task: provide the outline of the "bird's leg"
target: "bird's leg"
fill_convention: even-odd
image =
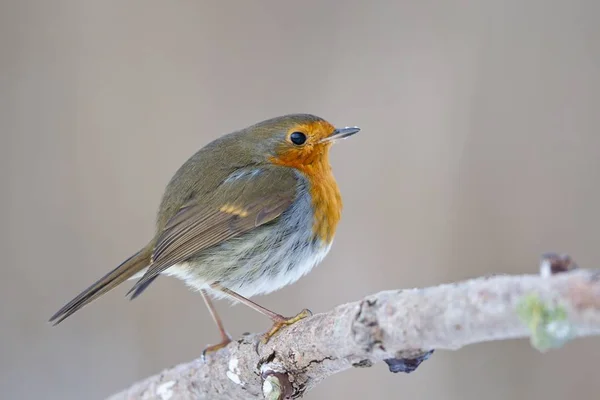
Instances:
[[[262,342],[267,343],[272,336],[276,334],[279,330],[285,326],[291,325],[303,319],[312,315],[311,311],[307,309],[302,310],[300,313],[293,317],[287,318],[270,310],[269,310],[250,300],[227,288],[223,287],[217,283],[213,283],[210,287],[222,292],[244,304],[258,312],[268,317],[273,321],[273,325],[270,330],[263,335]]]
[[[225,329],[221,319],[217,313],[215,308],[209,295],[204,289],[201,289],[201,293],[207,307],[211,315],[219,330],[221,337],[221,342],[217,344],[206,347],[202,353],[202,358],[204,359],[207,353],[214,352],[226,346],[231,342],[231,338]]]

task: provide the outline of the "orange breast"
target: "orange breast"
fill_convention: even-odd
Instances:
[[[340,192],[328,162],[327,165],[312,165],[313,168],[309,168],[309,171],[303,171],[308,178],[311,186],[310,191],[312,198],[314,217],[314,221],[313,230],[315,235],[328,244],[332,242],[341,214],[343,205]]]
[[[311,163],[301,162],[297,159],[283,159],[271,160],[276,164],[289,166],[300,170],[306,177],[310,184],[309,190],[312,200],[314,216],[313,232],[315,236],[319,238],[327,244],[331,243],[334,237],[338,223],[340,219],[343,205],[341,195],[330,166],[328,156],[328,148],[316,158],[314,158]]]

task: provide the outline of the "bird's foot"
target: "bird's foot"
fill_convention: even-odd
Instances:
[[[216,352],[221,349],[225,347],[230,343],[231,343],[232,339],[231,339],[228,334],[227,336],[223,338],[221,342],[217,344],[208,346],[204,349],[201,356],[203,361],[207,360],[205,359],[207,354]]]
[[[261,340],[262,344],[266,344],[270,339],[274,335],[285,326],[291,325],[305,318],[312,316],[312,312],[307,309],[303,309],[300,313],[293,317],[287,318],[280,316],[280,319],[275,320],[273,326],[268,332],[264,334]]]

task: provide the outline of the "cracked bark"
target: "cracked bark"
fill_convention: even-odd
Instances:
[[[298,398],[330,375],[354,367],[365,368],[385,360],[391,372],[411,372],[435,350],[455,350],[472,343],[530,337],[538,338],[537,345],[556,337],[555,347],[568,339],[600,334],[600,275],[584,269],[553,275],[494,276],[421,289],[383,291],[360,301],[341,305],[328,312],[315,315],[284,329],[256,351],[254,346],[260,335],[248,334],[216,353],[208,355],[205,361],[198,359],[166,370],[110,397],[111,400],[134,399],[259,399]],[[519,313],[524,304],[529,304],[534,316],[531,321],[525,321]],[[557,318],[542,326],[539,322],[552,315]]]

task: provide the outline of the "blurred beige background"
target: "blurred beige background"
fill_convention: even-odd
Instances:
[[[46,321],[60,306],[143,245],[152,234],[155,213],[165,184],[181,163],[200,147],[221,134],[285,112],[309,112],[323,116],[336,125],[361,125],[361,134],[333,148],[332,163],[345,200],[344,214],[334,247],[325,262],[297,284],[258,300],[286,315],[307,307],[316,313],[379,290],[430,285],[492,273],[536,272],[539,254],[549,250],[570,252],[581,266],[597,267],[600,259],[600,112],[600,3],[596,1],[489,0],[469,1],[253,1],[3,1],[0,10],[1,253],[0,308],[0,396],[4,399],[100,399],[166,367],[194,358],[219,337],[200,296],[187,290],[180,282],[163,278],[135,302],[124,299],[129,283],[108,294],[54,329]],[[534,352],[525,340],[474,345],[457,352],[438,352],[413,375],[393,375],[383,364],[335,375],[305,397],[311,399],[413,398],[420,399],[596,399],[600,390],[598,371],[600,338],[589,338],[544,355]],[[267,329],[270,322],[247,308],[218,303],[232,335]]]

